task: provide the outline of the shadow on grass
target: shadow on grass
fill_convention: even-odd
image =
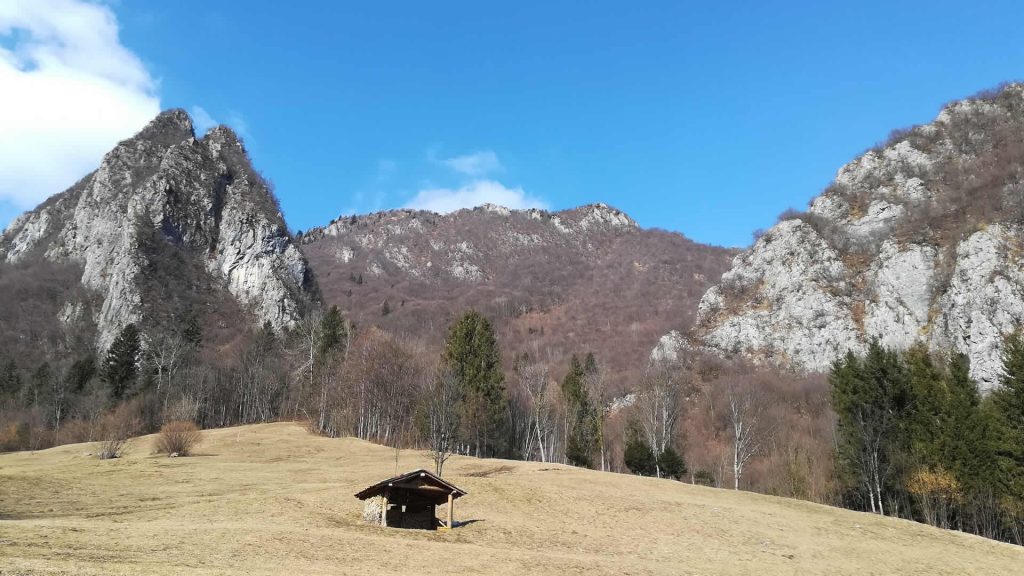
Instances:
[[[176,456],[172,457],[163,453],[150,453],[147,458],[154,459],[169,459],[174,460],[181,459],[202,458],[215,457],[220,456],[220,454],[206,453],[200,453],[190,454],[186,456]]]

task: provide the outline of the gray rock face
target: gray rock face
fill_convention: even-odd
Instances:
[[[366,260],[365,273],[378,278],[390,270],[422,280],[452,280],[468,283],[486,281],[494,275],[493,255],[500,254],[503,262],[535,253],[538,248],[566,248],[578,251],[594,251],[595,245],[640,231],[638,225],[627,214],[604,204],[594,204],[556,213],[535,209],[513,210],[500,206],[487,204],[473,209],[463,209],[448,215],[405,209],[377,213],[361,217],[339,218],[324,227],[311,229],[301,239],[305,246],[331,244],[333,258],[347,265],[353,258]],[[476,231],[477,222],[486,220],[490,224],[486,230]]]
[[[849,290],[848,272],[838,253],[816,234],[811,226],[799,220],[789,220],[768,231],[752,249],[735,257],[732,269],[724,274],[721,283],[707,292],[700,302],[698,325],[705,330],[704,343],[711,348],[784,363],[794,360],[811,369],[822,369],[830,358],[843,351],[856,338],[857,328],[848,297],[843,293]]]
[[[253,320],[280,328],[293,324],[301,312],[306,265],[302,255],[292,243],[282,217],[265,183],[249,162],[244,147],[231,130],[220,126],[197,140],[188,114],[177,109],[161,114],[137,135],[120,143],[105,156],[99,168],[76,185],[15,220],[0,237],[0,260],[14,262],[36,258],[76,261],[83,266],[82,284],[97,293],[101,304],[92,313],[99,332],[99,346],[103,349],[126,324],[144,320],[159,305],[145,289],[147,274],[173,265],[157,260],[159,254],[176,254],[203,272],[215,291],[222,290],[253,315]]]
[[[933,123],[906,131],[840,169],[833,184],[811,203],[808,213],[782,220],[733,261],[732,268],[703,296],[692,340],[721,352],[814,371],[827,370],[833,359],[849,350],[860,352],[872,337],[887,345],[903,349],[921,340],[938,350],[963,352],[971,358],[973,375],[985,391],[998,384],[1001,342],[1007,333],[1020,328],[1024,315],[1024,276],[1021,259],[1024,231],[1024,188],[1018,176],[1024,166],[1024,87],[1012,84],[999,91],[947,106]]]
[[[938,301],[938,313],[933,325],[939,328],[932,333],[934,343],[968,353],[971,357],[974,376],[984,383],[995,383],[999,376],[1002,338],[1008,333],[1021,328],[1024,316],[1024,264],[1021,260],[1022,230],[1019,226],[994,225],[972,235],[957,245],[955,269],[949,287]]]

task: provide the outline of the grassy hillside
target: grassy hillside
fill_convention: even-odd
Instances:
[[[445,477],[470,493],[456,503],[456,519],[468,523],[452,532],[405,531],[364,525],[355,491],[396,472],[395,450],[355,440],[313,437],[294,424],[272,424],[208,431],[196,457],[172,459],[151,455],[152,437],[139,438],[127,458],[103,462],[86,454],[96,449],[88,444],[69,445],[40,452],[0,455],[0,574],[408,574],[414,569],[427,573],[564,574],[1020,574],[1024,567],[1024,549],[923,525],[797,501],[539,463],[453,458]],[[396,465],[400,471],[430,466],[425,453],[402,451]]]

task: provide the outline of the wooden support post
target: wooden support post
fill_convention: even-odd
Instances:
[[[448,498],[447,523],[448,529],[453,529],[454,525],[453,524],[453,508],[454,502],[453,493],[449,493]]]
[[[387,525],[387,515],[389,503],[388,499],[388,495],[386,492],[383,498],[382,504],[381,519],[381,526],[386,527]]]

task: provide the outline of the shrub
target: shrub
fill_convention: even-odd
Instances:
[[[796,209],[791,207],[782,212],[777,218],[777,222],[781,222],[789,220],[798,219],[804,219],[806,214],[805,212]]]
[[[714,475],[708,470],[701,469],[696,471],[693,475],[692,480],[693,484],[707,486],[716,486],[716,481]]]
[[[15,451],[29,449],[31,433],[30,428],[26,421],[7,423],[0,431],[0,452]]]
[[[658,458],[658,465],[663,476],[667,478],[680,479],[687,471],[685,462],[680,454],[670,446],[665,449]]]
[[[649,444],[636,432],[632,432],[629,437],[626,444],[624,454],[624,462],[626,466],[632,473],[643,476],[655,476],[657,460]]]
[[[104,417],[101,428],[100,447],[97,456],[101,459],[107,459],[120,458],[130,449],[132,437],[138,433],[142,426],[141,421],[135,413],[131,405],[122,405],[113,412]]]
[[[187,421],[172,421],[163,426],[157,436],[155,446],[158,453],[164,453],[169,455],[188,456],[201,440],[201,431],[194,423]]]

